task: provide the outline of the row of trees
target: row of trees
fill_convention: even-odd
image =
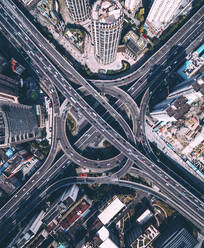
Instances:
[[[174,24],[169,27],[161,36],[161,40],[164,41],[171,35],[173,34],[178,27],[182,24],[186,17],[185,15],[181,16],[180,16],[178,21]]]

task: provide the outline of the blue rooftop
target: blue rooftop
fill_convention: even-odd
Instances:
[[[61,244],[57,247],[60,248],[64,248],[66,247],[62,244]]]
[[[13,155],[13,151],[10,147],[5,154],[6,154],[8,158],[11,158]]]
[[[177,72],[183,79],[189,79],[189,78],[184,71],[185,70],[187,69],[190,64],[190,61],[187,60],[182,67],[181,66]]]
[[[198,53],[198,54],[202,53],[202,52],[204,49],[204,43],[196,50]]]

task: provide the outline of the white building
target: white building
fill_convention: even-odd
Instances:
[[[136,220],[139,224],[143,224],[147,222],[153,215],[153,213],[148,209],[140,216],[139,216],[137,220]]]
[[[26,5],[28,5],[32,3],[34,1],[32,0],[22,0],[22,2]]]
[[[116,58],[118,46],[120,39],[124,16],[122,7],[120,3],[116,0],[109,1],[107,0],[98,0],[94,5],[92,11],[92,38],[94,45],[94,50],[95,56],[98,62],[105,65],[113,62]]]
[[[109,239],[106,239],[100,246],[99,244],[99,248],[118,248],[120,247],[116,245],[112,240],[108,238]]]
[[[73,21],[78,22],[82,22],[86,20],[90,17],[90,13],[89,0],[65,0],[66,4],[68,8],[69,14]]]
[[[156,36],[160,34],[167,26],[172,20],[177,13],[183,1],[184,0],[154,0],[153,4],[148,15],[145,23],[145,27],[147,28],[149,35],[150,33],[154,36]]]
[[[112,203],[107,206],[101,213],[102,214],[99,214],[98,218],[102,223],[103,224],[105,225],[117,214],[125,207],[125,203],[124,205],[118,198],[115,198],[112,202]]]
[[[125,0],[125,7],[124,5],[125,9],[126,9],[132,12],[134,12],[141,1],[142,0]]]
[[[99,246],[99,248],[118,248],[118,246],[113,240],[110,236],[111,236],[110,233],[107,228],[103,226],[97,233],[97,235],[100,239],[102,242]]]

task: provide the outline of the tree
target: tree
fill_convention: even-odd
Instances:
[[[42,139],[46,137],[47,135],[45,126],[41,131],[41,137]]]
[[[149,50],[153,50],[153,48],[151,44],[149,43],[148,42],[147,47]]]
[[[39,145],[41,146],[39,147],[46,148],[50,145],[49,144],[48,140],[45,140],[41,141]]]
[[[139,13],[140,15],[144,15],[145,9],[146,8],[140,8]]]
[[[103,143],[104,146],[106,147],[110,147],[111,145],[106,139]]]
[[[144,20],[144,15],[145,9],[144,8],[140,8],[140,10],[136,13],[135,18],[141,22],[145,21]]]
[[[141,26],[139,30],[139,33],[143,33],[144,31],[144,26]]]
[[[155,46],[159,44],[160,40],[156,37],[154,37],[152,41]]]

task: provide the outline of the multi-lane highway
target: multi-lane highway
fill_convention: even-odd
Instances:
[[[77,161],[77,164],[83,167],[86,166],[86,167],[98,172],[103,172],[101,171],[109,170],[119,165],[119,162],[124,160],[125,156],[121,154],[113,158],[106,160],[97,161],[88,159],[85,158],[76,152],[71,146],[66,136],[62,135],[61,136],[61,142],[62,148],[69,158],[75,162]],[[113,96],[118,97],[120,96],[121,99],[123,104],[127,104],[130,112],[131,117],[133,121],[133,131],[134,137],[136,137],[137,129],[137,119],[139,115],[139,109],[136,104],[130,96],[126,93],[120,89],[119,88],[115,89],[110,88],[104,91],[105,93]],[[89,140],[93,140],[96,136],[100,135],[100,132],[97,132],[93,126],[92,127],[88,129],[86,133],[79,138],[80,139],[75,142],[74,146],[78,148],[79,149],[87,144]],[[65,109],[61,110],[63,114],[61,119],[63,120],[61,124],[61,130],[63,130],[65,134],[66,117],[65,119],[66,113],[66,105],[64,105]],[[126,134],[129,139],[133,142],[135,142],[135,141],[131,134],[126,129]],[[108,114],[107,119],[109,116]],[[105,116],[104,119],[106,119]]]
[[[54,96],[55,90],[52,84],[56,86],[65,97],[70,99],[71,103],[84,115],[91,125],[116,147],[131,163],[135,163],[138,167],[151,176],[153,182],[161,188],[165,195],[171,199],[171,204],[175,203],[182,206],[182,210],[186,215],[190,219],[200,228],[204,228],[204,214],[202,205],[202,201],[190,192],[182,185],[159,168],[155,163],[148,159],[136,149],[136,145],[130,141],[127,137],[123,137],[93,109],[69,83],[53,64],[62,64],[62,58],[55,50],[33,26],[25,17],[17,7],[13,5],[12,1],[2,1],[0,11],[0,26],[6,36],[10,37],[12,43],[22,47],[29,57],[37,74],[43,79],[51,95]],[[126,133],[130,133],[134,141],[134,134],[118,112],[106,101],[101,96],[94,87],[81,76],[67,61],[63,62],[63,66],[75,79],[81,85],[108,111],[110,115],[118,121],[122,126]],[[17,202],[15,195],[0,211],[0,220],[4,220],[6,216],[12,216],[15,212],[17,207],[23,196],[30,192],[35,185],[34,177],[39,183],[41,179],[45,174],[45,170],[46,166],[43,165],[43,169],[33,176],[17,194],[18,200]],[[175,43],[182,40],[183,44],[189,39],[190,35],[194,35],[203,28],[199,23],[204,19],[202,16],[204,8],[203,7],[189,23],[192,25],[185,26],[184,33],[175,39]],[[147,81],[140,78],[140,83],[136,82],[128,93],[133,96],[138,94],[144,86],[143,81],[147,87]],[[57,140],[62,141],[65,136],[64,132],[53,135],[53,145],[56,149]],[[59,110],[55,110],[55,119],[56,123],[53,126],[61,125],[62,121],[59,116]],[[125,167],[120,170],[115,178],[119,177],[127,172]],[[48,158],[49,164],[53,160],[54,152]],[[49,179],[50,174],[47,171],[46,175]],[[100,182],[103,183],[104,178],[100,178]],[[166,58],[163,55],[164,61],[159,63],[164,63]],[[53,129],[57,132],[56,128]],[[188,35],[184,37],[187,33]]]
[[[127,141],[119,134],[108,124],[95,112],[73,88],[69,85],[66,87],[58,78],[62,79],[63,77],[57,70],[48,60],[43,58],[46,62],[48,67],[52,68],[50,78],[54,83],[57,88],[62,92],[66,92],[66,96],[70,97],[70,99],[74,99],[76,107],[81,108],[81,111],[84,115],[90,122],[97,129],[102,132],[105,137],[109,140],[122,152],[130,159],[139,164],[142,169],[146,170],[153,171],[152,166],[152,162],[147,160],[143,155],[136,150],[134,146]],[[83,84],[86,89],[102,104],[111,112],[113,112],[118,116],[116,111],[106,102],[102,98],[98,93],[79,73],[75,71],[73,67],[67,63],[70,67],[69,70],[80,83]],[[41,50],[33,42],[32,44],[32,51]],[[12,10],[12,13],[15,13],[15,8],[9,5],[9,10]],[[18,33],[24,33],[25,36],[27,34],[23,28]],[[161,177],[161,183],[166,184],[166,180]],[[19,39],[22,36],[18,35],[15,39]],[[32,56],[30,57],[33,59],[36,54],[35,52],[34,56],[31,52]],[[15,14],[15,23],[18,15]],[[150,162],[149,166],[146,166],[147,162]],[[169,187],[166,187],[166,190],[169,191]],[[14,22],[12,16],[10,20]],[[53,81],[53,75],[55,79]],[[34,34],[30,34],[29,37],[32,35]],[[7,23],[7,25],[11,22]],[[189,205],[185,207],[189,207]]]

